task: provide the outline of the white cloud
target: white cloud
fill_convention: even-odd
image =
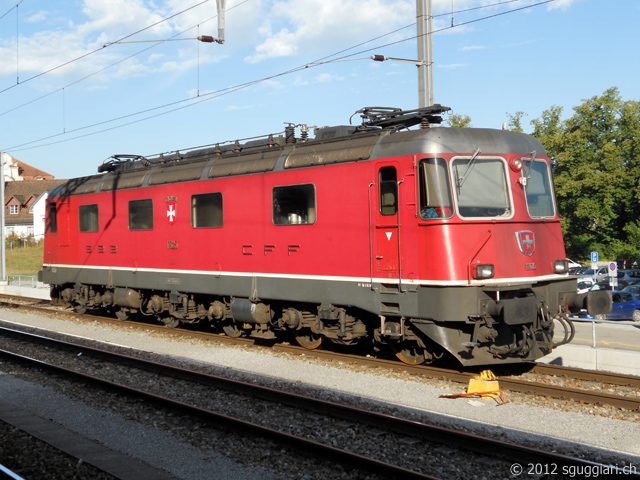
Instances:
[[[463,51],[483,50],[486,49],[486,46],[478,45],[475,45],[471,46],[466,46],[461,48],[460,50]]]
[[[164,18],[194,5],[193,0],[108,0],[82,0],[80,10],[68,11],[63,23],[60,12],[39,11],[27,18],[27,23],[47,22],[49,30],[41,29],[32,33],[26,29],[20,31],[19,58],[16,59],[16,45],[15,34],[0,34],[0,75],[16,75],[17,63],[21,80],[65,64],[70,64],[48,73],[46,79],[60,77],[75,81],[79,76],[89,75],[121,60],[136,50],[130,45],[116,44],[103,49],[105,43],[112,42],[138,31],[144,31],[126,40],[143,40],[166,39],[178,33],[176,19],[186,20],[181,15],[162,23]],[[104,82],[110,77],[124,78],[128,75],[138,76],[145,71],[156,71],[146,66],[166,60],[161,69],[168,70],[193,67],[194,61],[186,61],[187,57],[195,58],[195,48],[178,50],[165,44],[144,59],[128,60],[101,74],[99,78]],[[200,64],[216,62],[223,57],[217,57],[206,50],[200,56]],[[194,8],[191,18],[195,26],[198,22],[193,15],[198,15],[198,8]],[[77,61],[72,61],[95,50],[102,50]],[[213,4],[213,15],[217,14],[214,1],[209,1],[202,6]],[[178,58],[165,59],[166,54]],[[137,50],[142,50],[143,46],[137,46]],[[144,29],[157,23],[154,27]]]
[[[323,73],[316,76],[316,81],[319,83],[326,83],[336,81],[340,81],[344,79],[344,77],[333,74],[327,73]]]
[[[103,0],[84,0],[83,13],[90,19],[78,27],[78,34],[84,37],[94,33],[108,31],[113,35],[112,41],[116,40],[121,36],[132,33],[161,21],[164,15],[153,11],[148,8],[143,0],[111,0],[107,2]],[[162,38],[172,32],[171,26],[167,22],[163,22],[144,31],[146,35],[155,35]]]
[[[41,10],[36,13],[28,17],[26,20],[27,23],[37,23],[41,22],[46,19],[49,13],[50,12],[43,10]]]
[[[548,6],[548,10],[552,10],[556,9],[567,10],[574,4],[584,0],[556,0]]]
[[[303,2],[295,0],[282,0],[273,2],[273,6],[265,15],[266,19],[261,26],[260,33],[264,40],[255,48],[255,53],[244,59],[251,64],[272,58],[295,55],[302,52],[306,54],[318,51],[336,50],[374,36],[373,32],[388,32],[415,21],[415,3],[410,0],[361,0],[357,2],[340,0],[307,0]]]

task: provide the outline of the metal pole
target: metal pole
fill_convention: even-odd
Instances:
[[[217,0],[218,22],[218,43],[223,44],[224,42],[225,18],[225,8],[226,0]]]
[[[418,70],[419,108],[431,106],[434,104],[433,83],[433,53],[432,30],[432,9],[431,0],[416,0],[416,18],[418,42]]]

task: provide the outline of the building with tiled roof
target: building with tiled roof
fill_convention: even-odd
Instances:
[[[21,161],[14,159],[15,164],[17,164],[18,168],[18,174],[24,181],[35,180],[55,180],[53,175],[31,166]]]
[[[38,169],[16,159],[3,152],[4,174],[4,206],[5,236],[15,234],[21,237],[34,236],[38,239],[42,238],[44,231],[44,219],[45,205],[49,190],[60,183],[65,183],[67,180],[55,180],[53,175]]]
[[[30,236],[35,235],[34,215],[31,208],[41,196],[57,185],[66,181],[64,180],[27,180],[23,181],[11,181],[5,183],[5,236],[14,233],[20,236]]]

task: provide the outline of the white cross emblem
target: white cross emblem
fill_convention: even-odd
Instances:
[[[176,209],[175,211],[174,205],[169,205],[169,208],[167,212],[167,217],[169,218],[169,222],[172,223],[174,222],[176,214]]]

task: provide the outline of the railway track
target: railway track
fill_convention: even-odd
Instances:
[[[409,420],[248,383],[241,382],[99,349],[3,328],[0,332],[4,346],[0,353],[3,357],[96,385],[157,404],[173,412],[179,412],[211,424],[239,431],[244,435],[257,436],[270,439],[306,455],[321,456],[330,462],[363,469],[387,477],[414,479],[439,478],[431,475],[438,467],[431,465],[426,467],[419,462],[413,462],[404,458],[411,445],[426,453],[437,451],[437,445],[446,445],[460,450],[460,458],[448,458],[447,462],[464,461],[479,462],[485,455],[492,458],[492,471],[500,478],[508,477],[515,463],[553,465],[560,469],[596,468],[593,462]],[[343,445],[340,439],[336,445],[317,440],[317,429],[327,423],[326,418],[337,424],[340,430],[350,433]],[[185,392],[192,390],[200,393],[174,399],[145,385],[180,382],[179,390]],[[307,412],[303,418],[305,435],[292,433],[288,426],[270,420],[266,417],[285,418],[300,418],[300,410]],[[249,401],[254,408],[253,418],[243,418],[218,408],[222,405],[232,405]],[[354,435],[363,435],[374,440],[370,451],[360,452],[352,450]],[[113,373],[123,368],[137,370],[135,386],[119,380],[121,374]],[[62,352],[60,361],[50,362],[37,358],[36,345],[50,357],[52,350]],[[226,398],[204,405],[195,399],[221,395],[213,390],[221,392]],[[99,363],[100,376],[96,375],[88,363]],[[258,411],[269,412],[267,417],[256,415]],[[314,427],[314,416],[323,419]],[[278,409],[289,409],[286,413],[273,413]],[[26,350],[32,353],[28,356],[18,352]],[[395,459],[396,463],[380,459]],[[382,451],[374,445],[382,444]],[[105,364],[113,365],[114,371]],[[137,375],[146,375],[146,380]],[[332,434],[333,440],[339,435]]]
[[[0,480],[25,480],[24,478],[18,475],[18,474],[2,465],[0,465]]]
[[[495,372],[499,379],[500,388],[506,392],[516,392],[522,394],[538,395],[590,404],[605,405],[627,410],[640,412],[640,377],[628,375],[541,364],[527,364],[514,367],[503,368]],[[178,328],[171,331],[176,335],[185,335],[206,340],[264,348],[270,348],[275,351],[295,355],[303,355],[328,361],[405,372],[427,378],[436,378],[466,385],[478,373],[424,365],[411,366],[397,361],[342,353],[330,350],[310,350],[294,345],[278,343],[259,343],[249,338],[234,338],[205,331]],[[53,311],[50,303],[40,299],[20,298],[0,295],[0,305],[40,313]],[[167,328],[156,323],[142,323],[138,321],[122,321],[109,317],[100,317],[93,315],[82,315],[67,311],[62,311],[67,315],[101,321],[120,326],[126,325],[132,328],[142,328],[166,332]],[[595,388],[576,388],[576,381],[594,384]],[[557,380],[561,378],[569,380],[570,385],[565,385]],[[603,385],[614,392],[603,391]]]

